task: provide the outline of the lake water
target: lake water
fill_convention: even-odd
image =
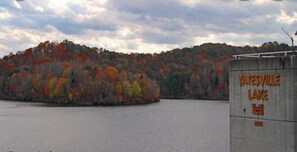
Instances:
[[[229,152],[229,106],[228,102],[222,101],[182,100],[162,100],[159,103],[141,106],[111,107],[48,107],[38,103],[27,103],[0,101],[0,151],[3,152],[102,152]]]

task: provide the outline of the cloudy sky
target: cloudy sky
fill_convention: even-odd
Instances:
[[[115,51],[124,52],[159,52],[169,50],[174,48],[189,47],[208,42],[221,43],[225,43],[233,45],[260,45],[265,42],[273,41],[284,42],[290,44],[290,39],[285,35],[281,29],[282,27],[288,31],[297,41],[297,36],[294,35],[297,29],[297,0],[291,0],[276,1],[270,0],[252,0],[244,2],[237,0],[21,0],[0,0],[0,57],[11,52],[21,51],[29,47],[33,47],[46,40],[59,42],[66,39],[93,47],[104,48]]]

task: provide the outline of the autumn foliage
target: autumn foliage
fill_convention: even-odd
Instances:
[[[28,101],[36,101],[60,103],[88,105],[119,105],[136,104],[151,103],[159,101],[159,94],[160,90],[157,82],[148,78],[145,73],[128,71],[116,65],[108,64],[102,64],[93,59],[90,59],[90,56],[98,56],[99,52],[90,51],[90,48],[80,46],[68,41],[65,41],[58,44],[47,42],[41,44],[35,48],[29,49],[19,54],[3,58],[0,62],[0,97],[4,99]]]
[[[190,48],[176,49],[158,54],[141,54],[137,53],[127,54],[113,52],[100,48],[92,48],[82,45],[76,44],[65,39],[63,42],[57,43],[47,41],[37,46],[15,54],[11,54],[4,57],[0,60],[0,98],[14,100],[35,101],[78,104],[91,105],[123,105],[130,104],[149,103],[158,101],[159,97],[166,98],[187,98],[210,99],[228,99],[228,76],[229,61],[232,57],[232,54],[288,50],[289,46],[285,44],[279,44],[276,42],[268,42],[259,47],[252,47],[248,46],[240,47],[236,47],[224,44],[214,44],[210,43],[204,44]]]

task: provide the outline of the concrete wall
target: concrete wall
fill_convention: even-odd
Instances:
[[[230,66],[230,85],[229,95],[230,101],[230,114],[231,152],[297,152],[297,72],[297,60],[296,56],[290,56],[286,57],[264,58],[255,58],[232,60]],[[260,76],[263,81],[264,76],[279,76],[280,80],[278,85],[256,85],[252,83],[243,85],[240,85],[242,76]],[[265,100],[259,99],[250,99],[255,89],[257,92],[266,91],[266,96]],[[263,109],[259,108],[260,113],[257,113],[257,108],[253,108],[253,104],[257,106],[263,106]]]

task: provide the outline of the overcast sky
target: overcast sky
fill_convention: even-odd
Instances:
[[[219,43],[225,43],[238,46],[245,45],[260,45],[265,42],[274,41],[282,42],[290,44],[290,39],[285,35],[281,29],[282,27],[288,31],[297,41],[297,36],[294,35],[297,29],[297,0],[291,0],[276,1],[270,0],[251,0],[247,2],[243,2],[239,0],[25,0],[21,1],[11,0],[0,0],[0,57],[12,52],[22,51],[29,47],[33,47],[46,40],[59,42],[65,39],[92,47],[105,48],[109,50],[129,53],[132,52],[145,52],[149,53],[170,50],[174,48],[190,47],[196,45],[208,42]]]

